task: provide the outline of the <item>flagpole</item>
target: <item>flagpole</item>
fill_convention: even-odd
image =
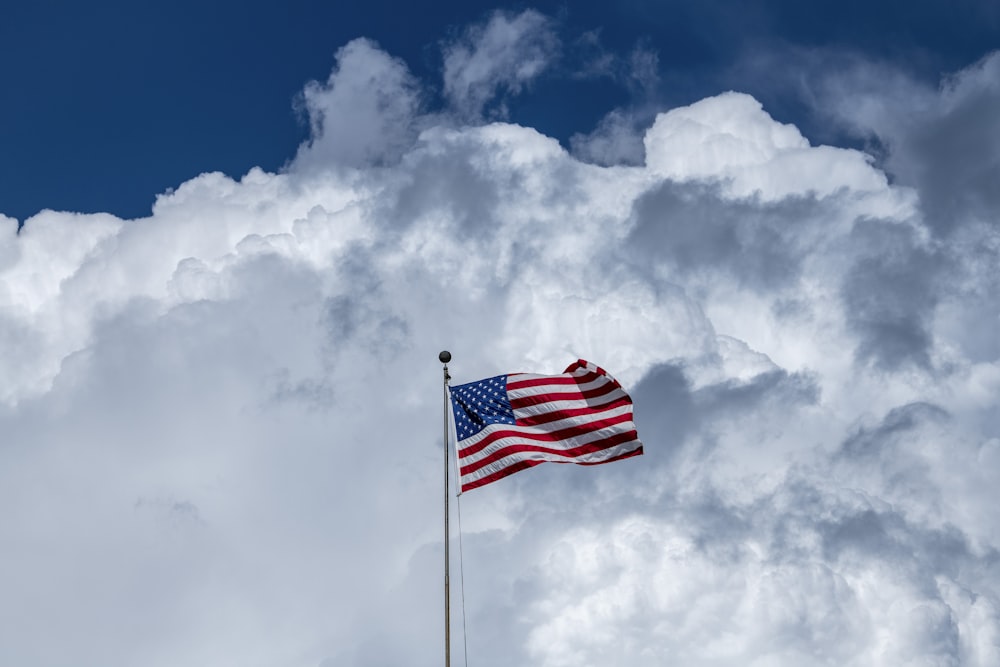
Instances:
[[[439,360],[443,365],[443,392],[444,472],[444,620],[445,642],[445,667],[450,667],[450,613],[449,548],[450,539],[449,526],[449,500],[448,483],[449,475],[448,398],[448,389],[450,377],[447,364],[452,359],[449,351],[442,351],[439,355]]]

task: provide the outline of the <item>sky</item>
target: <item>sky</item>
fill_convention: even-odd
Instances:
[[[1000,409],[1000,11],[993,2],[792,3],[436,4],[433,9],[374,1],[352,8],[316,2],[179,3],[161,5],[109,2],[87,7],[44,2],[5,7],[0,16],[0,610],[0,665],[239,666],[439,665],[443,661],[440,349],[450,349],[456,384],[509,372],[557,373],[580,357],[605,367],[630,391],[645,455],[600,467],[542,465],[466,494],[452,501],[452,664],[492,666],[1000,666]]]

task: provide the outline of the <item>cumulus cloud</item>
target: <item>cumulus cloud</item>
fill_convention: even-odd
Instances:
[[[593,131],[585,134],[581,133],[574,134],[571,138],[570,145],[574,154],[581,159],[601,166],[622,165],[642,165],[644,157],[642,118],[627,110],[615,109],[604,116]]]
[[[326,83],[310,82],[303,91],[299,101],[308,118],[312,138],[301,147],[293,164],[296,169],[329,168],[334,165],[358,167],[376,164],[395,158],[412,142],[415,131],[413,125],[414,117],[420,106],[420,91],[405,63],[381,50],[369,39],[356,39],[337,51],[335,67]]]
[[[544,72],[558,55],[559,41],[550,18],[530,8],[517,14],[496,11],[484,23],[470,26],[455,41],[445,44],[443,79],[445,96],[458,112],[468,119],[477,119],[498,95],[518,93]],[[502,97],[499,106],[492,111],[501,117],[505,115]]]
[[[993,52],[961,71],[944,77],[938,85],[914,79],[906,73],[888,64],[866,61],[856,57],[839,57],[836,68],[824,67],[813,58],[803,58],[813,84],[808,87],[809,95],[820,114],[884,150],[884,168],[900,183],[915,188],[919,193],[925,221],[931,231],[945,236],[968,224],[993,222],[998,202],[996,191],[998,138],[993,113],[1000,98],[1000,53]]]
[[[582,160],[603,166],[643,164],[645,156],[643,141],[646,130],[658,111],[654,101],[659,90],[659,57],[655,51],[642,44],[637,45],[625,59],[605,51],[600,43],[599,36],[588,32],[578,42],[596,53],[585,54],[583,58],[585,65],[577,75],[581,77],[608,77],[620,84],[629,92],[631,104],[626,107],[613,109],[606,114],[592,131],[574,134],[569,140],[573,154]]]
[[[931,187],[919,177],[895,184],[862,152],[812,144],[746,94],[726,93],[659,114],[643,136],[643,162],[607,167],[583,161],[531,127],[481,122],[457,129],[421,107],[422,87],[400,61],[362,39],[340,49],[330,81],[305,88],[313,135],[283,173],[204,174],[159,197],[150,217],[137,220],[47,211],[25,221],[0,220],[0,531],[5,563],[0,575],[0,664],[227,665],[439,664],[441,651],[440,376],[435,354],[451,348],[456,382],[509,371],[555,372],[579,356],[602,363],[631,389],[646,456],[599,468],[541,466],[462,497],[469,657],[478,664],[949,665],[991,666],[1000,662],[1000,535],[993,476],[1000,462],[1000,350],[993,335],[998,309],[996,206],[984,189],[951,198],[947,241]],[[478,115],[502,87],[512,90],[535,78],[553,51],[547,18],[531,13],[493,16],[446,49],[445,89],[455,107]],[[987,61],[925,97],[929,127],[951,128],[947,109],[996,109]],[[922,132],[901,130],[896,145],[929,171],[928,155],[905,143]],[[996,157],[985,144],[976,163],[985,171]]]

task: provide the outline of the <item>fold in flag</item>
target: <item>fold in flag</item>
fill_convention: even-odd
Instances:
[[[482,486],[526,468],[546,462],[594,465],[639,455],[644,453],[633,422],[632,400],[617,381],[601,368],[583,360],[577,360],[560,375],[509,374],[451,387],[451,398],[457,437],[458,460],[462,492]]]

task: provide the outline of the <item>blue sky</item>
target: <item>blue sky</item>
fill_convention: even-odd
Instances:
[[[462,495],[461,541],[452,497],[452,663],[492,667],[833,665],[996,667],[1000,662],[1000,336],[1000,44],[996,3],[720,3],[395,7],[375,1],[349,8],[317,3],[15,6],[0,14],[0,516],[0,665],[321,667],[442,664],[441,349],[449,349],[455,384],[511,373],[557,373],[581,358],[607,369],[631,395],[643,455],[603,466],[540,465]]]
[[[216,170],[238,177],[255,165],[275,171],[288,161],[308,130],[293,110],[293,100],[307,80],[324,78],[337,48],[355,37],[367,36],[407,63],[415,75],[431,84],[429,105],[439,104],[433,85],[442,67],[438,43],[496,6],[466,2],[436,3],[433,8],[382,1],[348,4],[295,0],[285,3],[219,1],[206,4],[184,1],[168,4],[103,2],[88,6],[46,2],[8,4],[0,24],[0,84],[5,92],[0,121],[0,211],[22,220],[44,208],[92,212],[107,211],[126,217],[148,216],[154,196],[200,173]],[[1000,11],[992,2],[893,2],[842,2],[705,2],[535,3],[535,7],[553,18],[565,48],[559,61],[529,90],[509,103],[509,120],[537,128],[567,144],[573,133],[588,132],[609,109],[639,97],[655,105],[675,106],[730,89],[753,93],[780,120],[796,123],[814,140],[849,142],[838,130],[816,120],[794,79],[819,73],[795,68],[803,52],[842,57],[849,55],[890,63],[929,83],[982,57],[1000,41]],[[658,54],[656,85],[641,91],[608,77],[580,77],[598,49],[624,54],[638,45]],[[773,65],[747,68],[752,61],[768,54],[778,59]],[[580,43],[587,33],[597,34],[599,45]]]

